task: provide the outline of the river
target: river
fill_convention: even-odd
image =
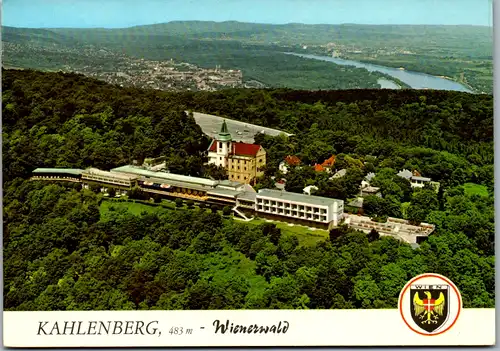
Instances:
[[[388,67],[355,61],[325,56],[321,56],[309,54],[287,53],[301,57],[325,61],[332,62],[339,65],[343,65],[354,66],[360,68],[364,68],[371,72],[376,71],[392,76],[407,84],[411,87],[417,89],[454,90],[452,91],[473,92],[469,89],[461,84],[448,79],[435,76],[423,73]],[[395,82],[385,79],[379,79],[378,82],[382,88],[395,89],[400,89],[399,85]]]

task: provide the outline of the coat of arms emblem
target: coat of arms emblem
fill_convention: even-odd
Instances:
[[[436,331],[445,323],[448,318],[449,312],[448,304],[449,304],[449,285],[423,285],[415,284],[410,287],[410,306],[412,319],[418,327],[429,333]]]
[[[453,282],[447,278],[441,275],[433,273],[425,273],[411,279],[402,289],[399,297],[398,308],[404,323],[415,333],[426,336],[438,335],[444,333],[454,326],[459,316],[462,309],[462,299],[459,291]]]

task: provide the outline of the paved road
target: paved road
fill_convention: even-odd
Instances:
[[[266,135],[276,136],[282,133],[290,137],[292,134],[275,129],[260,126],[234,120],[212,115],[195,112],[192,113],[196,122],[201,128],[204,133],[211,137],[213,137],[219,132],[224,119],[225,119],[233,140],[249,143],[254,143],[254,135],[263,131]]]

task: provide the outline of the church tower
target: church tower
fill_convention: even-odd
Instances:
[[[217,156],[216,164],[219,166],[227,167],[228,163],[228,157],[232,150],[232,138],[228,130],[227,125],[225,120],[224,120],[220,131],[215,139],[216,144]]]
[[[262,167],[266,165],[266,152],[261,145],[233,141],[225,120],[224,119],[220,131],[213,138],[208,149],[208,164],[212,164],[223,168],[227,171],[228,179],[232,181],[249,184],[256,181],[254,180],[263,175]]]

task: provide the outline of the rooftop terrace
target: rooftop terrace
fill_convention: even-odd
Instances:
[[[218,183],[218,181],[203,178],[187,176],[164,172],[159,172],[147,170],[136,166],[127,165],[112,169],[111,172],[124,173],[133,174],[149,178],[155,178],[162,179],[168,181],[174,181],[193,184],[198,185],[202,185],[211,187],[215,187]]]
[[[84,170],[81,175],[98,176],[111,177],[119,179],[129,180],[138,178],[138,175],[130,174],[126,174],[107,171],[102,170],[95,168],[91,168]]]
[[[66,174],[81,175],[83,171],[82,169],[62,168],[38,168],[32,171],[35,175],[38,174]]]
[[[295,193],[283,191],[267,189],[262,189],[257,193],[257,197],[265,197],[284,200],[285,201],[305,203],[314,205],[323,206],[328,206],[335,202],[340,203],[344,202],[341,200],[323,197]]]

